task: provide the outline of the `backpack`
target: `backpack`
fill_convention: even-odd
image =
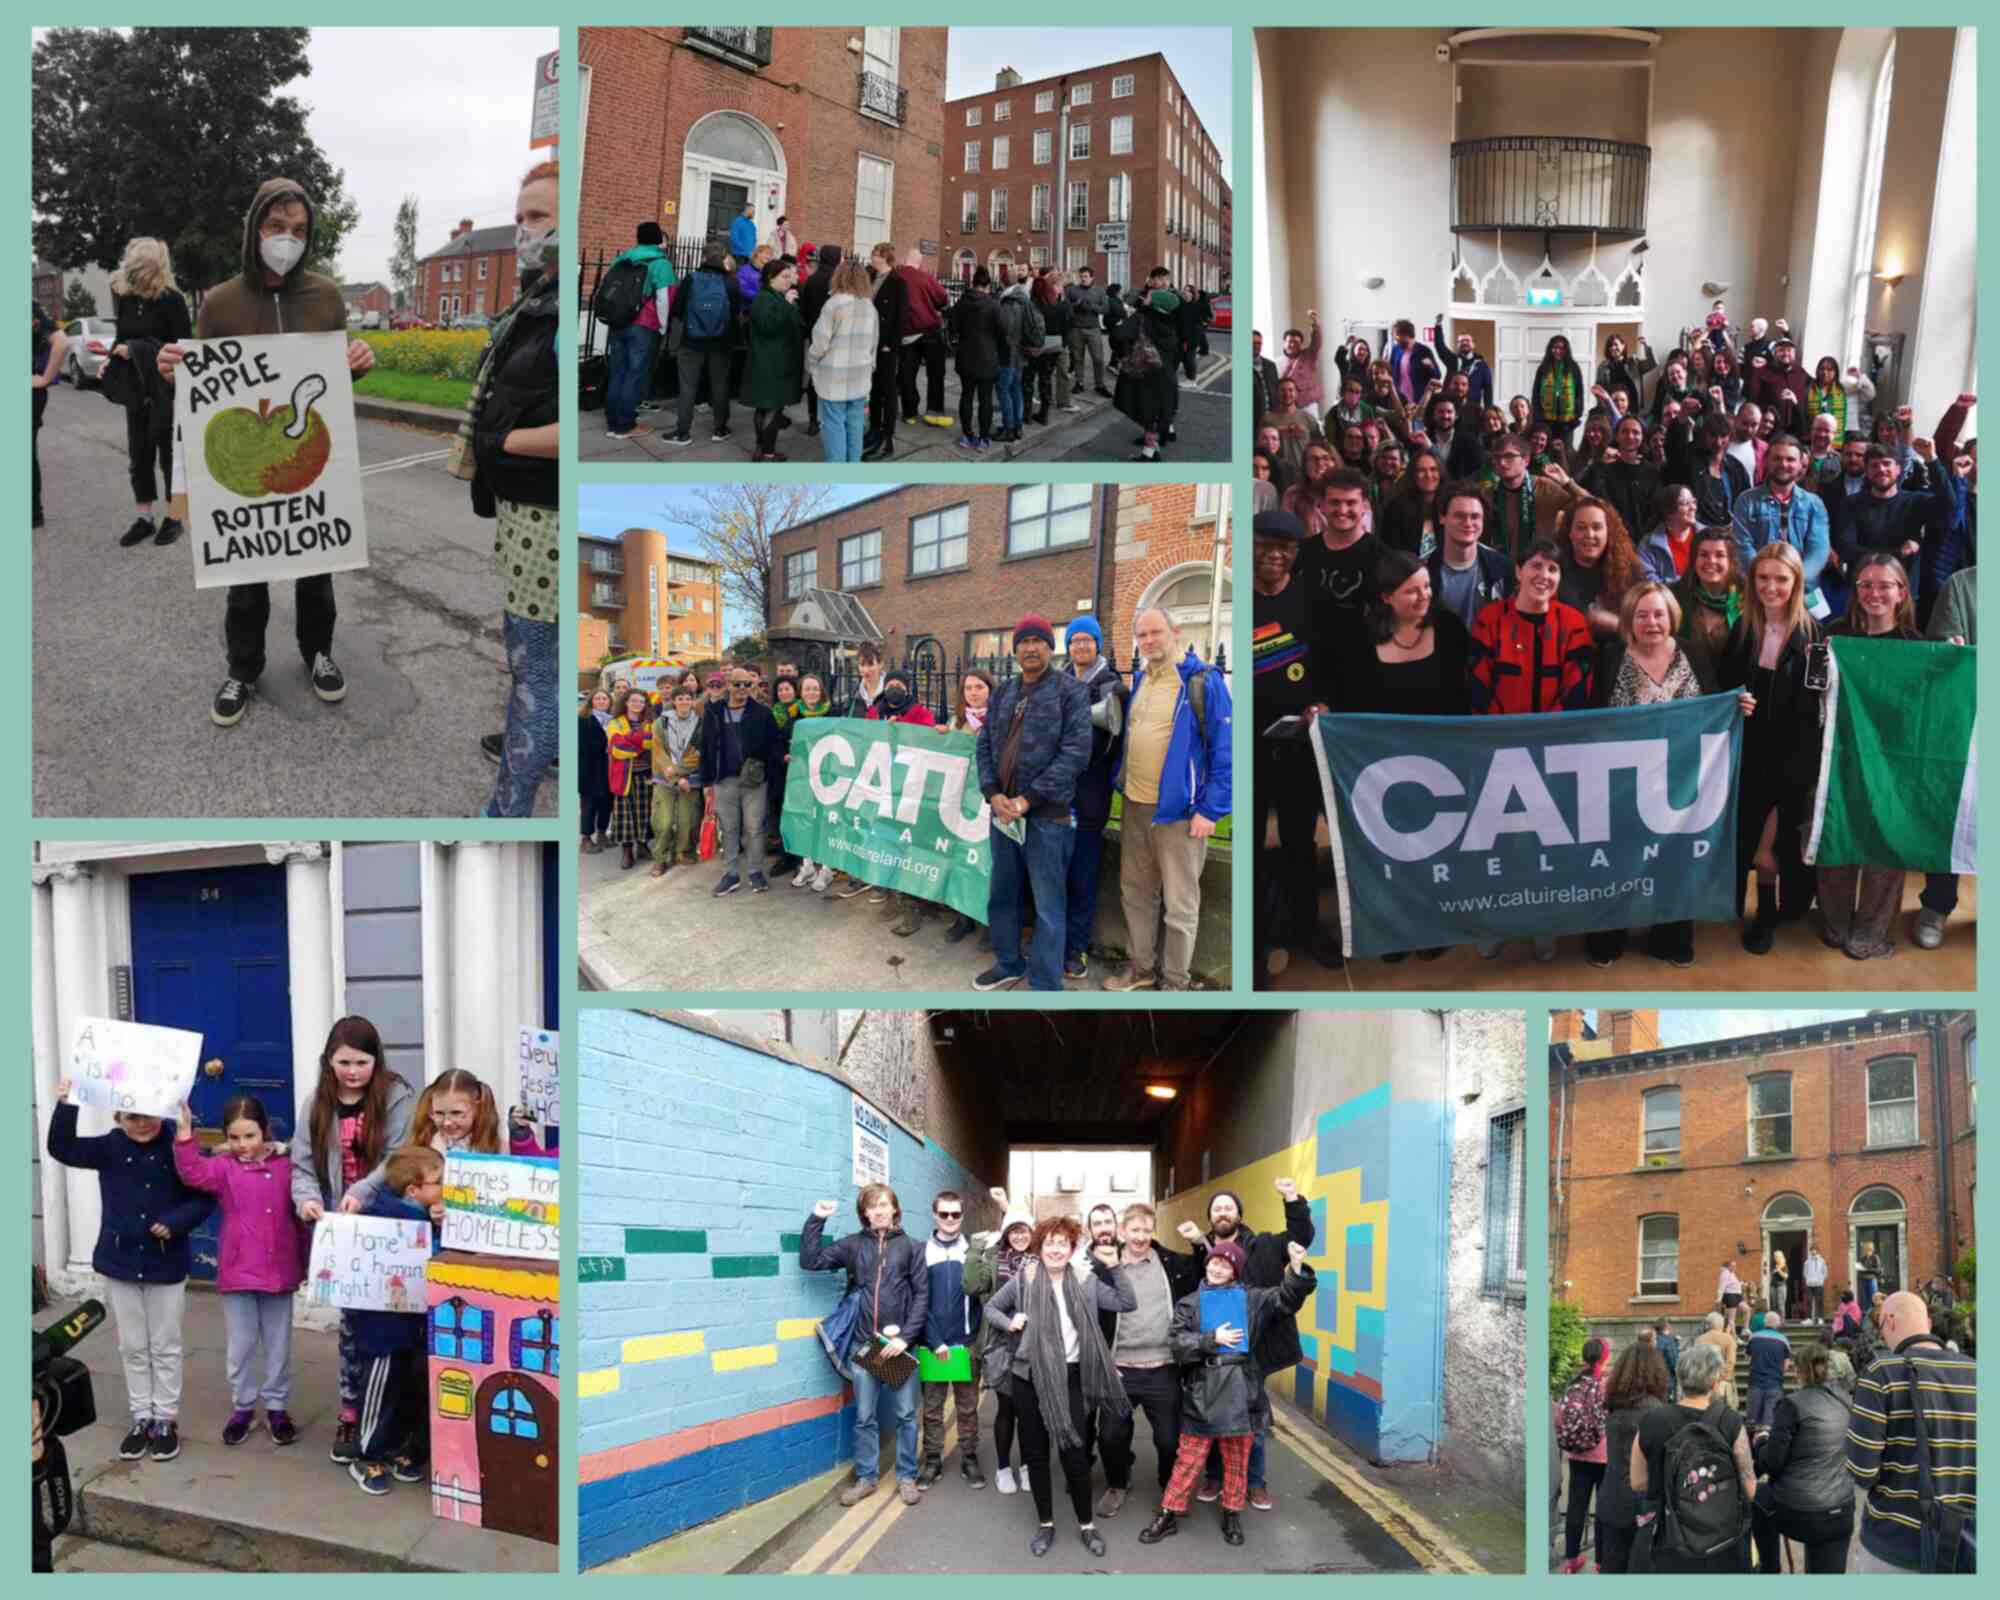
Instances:
[[[1606,1413],[1597,1374],[1585,1370],[1572,1380],[1564,1392],[1557,1411],[1556,1436],[1560,1448],[1567,1454],[1585,1454],[1595,1449],[1605,1438]]]
[[[1031,294],[1024,301],[1022,348],[1031,357],[1039,352],[1047,337],[1046,321]]]
[[[687,303],[685,312],[686,338],[713,339],[724,335],[728,328],[728,287],[723,274],[710,271],[696,271],[687,289]]]
[[[1685,1424],[1668,1439],[1664,1453],[1663,1510],[1658,1538],[1663,1549],[1690,1559],[1707,1559],[1736,1543],[1749,1523],[1751,1509],[1743,1494],[1734,1455],[1712,1418],[1718,1400],[1707,1411]]]
[[[622,329],[636,321],[645,303],[650,263],[638,260],[622,259],[615,262],[599,283],[592,304],[594,314],[601,323],[614,330]]]

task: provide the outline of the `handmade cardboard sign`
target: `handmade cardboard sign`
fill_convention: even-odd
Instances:
[[[430,1222],[328,1211],[315,1226],[309,1267],[311,1303],[343,1309],[422,1314],[427,1308],[426,1268],[431,1254]]]
[[[185,357],[175,381],[175,427],[189,507],[188,526],[198,589],[359,569],[370,564],[346,333],[313,333],[181,342]]]
[[[190,1031],[87,1016],[80,1020],[73,1038],[67,1071],[71,1103],[121,1113],[175,1118],[192,1091],[203,1035]]]
[[[447,1154],[443,1196],[445,1209],[442,1243],[443,1249],[551,1261],[559,1259],[559,1164],[556,1158],[461,1152]]]
[[[538,1121],[546,1126],[558,1125],[560,1113],[559,1036],[558,1031],[521,1026],[518,1031],[517,1066],[520,1083],[520,1099]]]

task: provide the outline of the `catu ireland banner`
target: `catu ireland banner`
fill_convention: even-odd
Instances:
[[[978,785],[975,736],[901,723],[830,717],[795,721],[780,829],[787,850],[874,884],[947,905],[983,923],[987,918],[990,873],[989,812]]]
[[[1687,920],[1727,920],[1734,916],[1736,800],[1742,721],[1734,693],[1653,706],[1528,715],[1446,718],[1324,714],[1312,728],[1339,882],[1344,950],[1350,958],[1528,936],[1552,936]]]

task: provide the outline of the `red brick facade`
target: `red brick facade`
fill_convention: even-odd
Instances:
[[[483,315],[489,318],[512,303],[519,289],[512,223],[476,229],[468,217],[455,226],[446,247],[420,259],[416,312],[425,321],[441,325],[461,316]]]
[[[885,232],[900,247],[937,239],[947,29],[940,27],[873,29],[833,27],[724,30],[582,27],[578,53],[586,73],[579,239],[585,261],[630,247],[638,222],[657,220],[670,239],[705,236],[713,179],[699,173],[687,150],[690,128],[715,112],[754,118],[741,143],[776,142],[784,167],[750,183],[748,172],[720,173],[723,181],[746,181],[756,192],[760,241],[767,239],[781,211],[798,240],[854,246],[863,157],[871,175],[890,168],[889,225]],[[884,51],[893,54],[893,74],[875,69],[864,86],[864,63],[880,70]],[[736,48],[709,35],[752,34]],[[862,108],[864,93],[873,105],[900,107],[886,115]]]
[[[786,560],[808,550],[816,552],[812,586],[851,592],[883,631],[885,659],[902,660],[920,637],[938,639],[948,660],[1010,654],[1012,625],[1023,612],[1037,611],[1051,621],[1060,647],[1066,623],[1091,612],[1098,592],[1097,574],[1108,498],[1119,495],[1117,487],[1090,487],[1087,541],[1009,555],[1010,511],[1022,519],[1014,538],[1019,545],[1040,537],[1038,527],[1025,519],[1049,486],[929,485],[896,490],[775,534],[771,625],[781,626],[798,600],[786,578],[798,575],[798,564]],[[915,538],[949,531],[956,524],[917,523],[930,514],[965,507],[964,563],[931,574],[913,574]],[[843,584],[841,542],[873,532],[880,532],[880,580]],[[850,556],[860,556],[862,547],[849,545]]]
[[[1209,636],[1207,593],[1218,541],[1221,545],[1225,582],[1218,634],[1225,645],[1230,638],[1231,608],[1228,584],[1231,498],[1228,484],[1125,485],[1120,491],[1114,542],[1111,599],[1102,618],[1106,645],[1122,668],[1134,659],[1133,624],[1141,605],[1165,604],[1180,627],[1184,644],[1192,644],[1203,659],[1214,660],[1215,639]]]
[[[1807,1229],[1828,1263],[1828,1303],[1853,1284],[1859,1227],[1878,1228],[1885,1261],[1892,1246],[1902,1254],[1896,1276],[1904,1287],[1945,1271],[1973,1241],[1976,1137],[1971,1123],[1976,1025],[1972,1012],[1896,1011],[1736,1040],[1615,1053],[1552,1016],[1551,1085],[1551,1276],[1556,1292],[1592,1317],[1687,1316],[1712,1309],[1721,1264],[1731,1258],[1745,1284],[1763,1285],[1767,1231],[1795,1264]],[[1897,1060],[1914,1063],[1915,1138],[1894,1125],[1902,1110],[1870,1105],[1871,1065],[1890,1078]],[[1640,1283],[1642,1218],[1676,1218],[1677,1246],[1669,1285],[1664,1224],[1653,1225],[1645,1291]],[[1785,1104],[1784,1082],[1789,1081],[1789,1125],[1752,1119],[1753,1108]],[[1853,1209],[1865,1191],[1892,1190],[1902,1208]],[[1657,1096],[1653,1148],[1646,1145],[1646,1105]],[[1668,1133],[1674,1092],[1678,1097],[1678,1128]]]
[[[365,315],[373,310],[386,320],[394,309],[393,294],[387,285],[379,283],[345,284],[341,287],[349,312]]]
[[[1154,54],[992,89],[945,106],[941,273],[969,278],[975,265],[1022,264],[1093,268],[1101,285],[1116,281],[1129,289],[1156,265],[1167,265],[1175,282],[1219,291],[1227,283],[1231,244],[1225,220],[1222,159],[1162,54]],[[1072,151],[1078,149],[1075,125],[1088,125],[1088,154],[1070,156],[1065,182],[1086,184],[1083,226],[1072,228],[1068,196],[1057,194],[1062,97],[1087,90],[1087,101],[1071,105]],[[1128,253],[1116,260],[1096,248],[1096,224],[1113,221],[1111,185],[1118,178],[1128,226]],[[1058,259],[1050,260],[1050,225],[1036,217],[1036,185],[1047,185],[1047,200],[1065,225]],[[1113,119],[1131,118],[1130,148],[1113,153]],[[1006,193],[1004,225],[995,227],[995,193]],[[966,196],[975,196],[975,226],[965,227]],[[967,171],[967,145],[977,145],[978,171]],[[1007,139],[1006,166],[998,166],[995,140]],[[1047,160],[1037,161],[1038,135],[1046,135]],[[1112,93],[1128,78],[1130,94]]]

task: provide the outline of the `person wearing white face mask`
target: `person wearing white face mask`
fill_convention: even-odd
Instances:
[[[242,272],[204,294],[193,333],[196,340],[346,330],[346,304],[337,282],[302,265],[311,249],[317,209],[302,187],[288,178],[274,177],[260,186],[245,219]],[[224,622],[228,672],[212,703],[211,718],[218,726],[231,727],[242,720],[265,664],[264,637],[270,614],[269,586],[262,582],[230,586]],[[318,574],[295,581],[297,643],[315,694],[329,704],[346,698],[347,683],[331,655],[336,613],[332,575]],[[347,349],[349,371],[357,377],[371,369],[375,354],[364,341],[350,340]],[[160,374],[172,383],[185,352],[176,344],[162,347],[157,360]]]

